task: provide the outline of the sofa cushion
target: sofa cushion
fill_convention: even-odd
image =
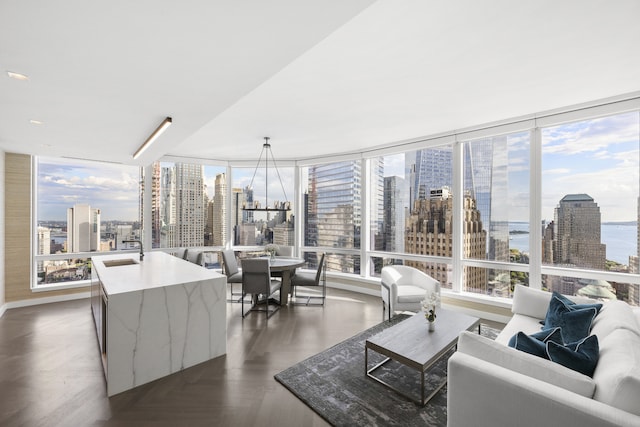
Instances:
[[[597,336],[592,335],[578,342],[569,344],[565,346],[556,342],[550,340],[546,342],[546,354],[551,361],[558,363],[568,368],[576,371],[588,376],[592,376],[598,362],[599,348]]]
[[[548,310],[549,302],[551,298],[551,293],[537,289],[530,288],[522,285],[517,285],[514,292],[512,307],[512,312],[515,314],[519,314],[539,319],[544,319]]]
[[[589,398],[593,397],[595,382],[587,376],[550,361],[506,346],[471,332],[462,332],[458,340],[458,351],[492,363],[508,369],[565,389]]]
[[[514,314],[509,322],[505,326],[498,336],[495,341],[500,343],[506,346],[511,338],[517,333],[521,331],[528,335],[540,332],[539,318],[536,318],[524,315]]]
[[[602,303],[598,303],[578,304],[559,293],[554,291],[550,300],[548,310],[545,317],[545,320],[540,323],[544,325],[544,329],[553,328],[558,321],[557,317],[564,311],[571,311],[594,307],[597,310],[596,315],[602,307]]]
[[[531,335],[528,335],[523,332],[519,332],[513,336],[509,342],[508,346],[516,349],[540,357],[548,359],[546,341],[552,341],[562,345],[563,341],[561,333],[561,328],[555,328],[553,329],[540,331]]]
[[[581,308],[573,308],[579,306],[567,304],[563,300],[555,295],[551,298],[547,315],[543,329],[549,329],[558,327],[562,328],[562,334],[565,342],[577,342],[587,337],[590,333],[592,322],[600,308],[592,306]]]
[[[637,401],[640,394],[640,336],[627,329],[622,328],[613,331],[600,341],[600,358],[593,375],[596,385],[594,399],[634,414],[640,415],[640,406]]]
[[[605,304],[600,313],[593,321],[591,333],[597,335],[601,343],[612,331],[620,328],[632,331],[640,336],[640,327],[632,308],[626,303],[622,301],[612,301]]]

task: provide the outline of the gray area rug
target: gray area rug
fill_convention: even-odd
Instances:
[[[337,426],[446,426],[446,385],[423,407],[365,376],[364,357],[364,347],[366,339],[395,324],[406,319],[407,315],[398,315],[299,363],[275,375],[275,379],[331,424]],[[415,391],[415,397],[419,400],[420,380],[419,373],[396,362],[389,362],[376,371],[376,375],[397,387],[408,392]],[[446,378],[446,366],[451,352],[443,356],[425,375],[427,395],[433,390]],[[500,332],[483,324],[480,333],[493,339]],[[369,350],[369,367],[383,360],[383,356]]]

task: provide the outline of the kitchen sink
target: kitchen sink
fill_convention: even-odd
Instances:
[[[139,264],[139,262],[134,260],[134,259],[129,258],[127,259],[107,260],[103,261],[104,266],[107,267],[113,267],[130,265]]]

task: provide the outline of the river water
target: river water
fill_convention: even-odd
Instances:
[[[621,224],[601,224],[601,243],[606,244],[606,258],[628,266],[628,257],[631,255],[637,255],[637,225]],[[510,234],[510,248],[519,250],[523,252],[530,252],[529,245],[529,234]],[[529,231],[529,224],[522,222],[513,222],[509,224],[509,231]]]

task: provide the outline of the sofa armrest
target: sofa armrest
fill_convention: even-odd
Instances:
[[[486,427],[513,425],[523,426],[568,425],[590,427],[639,426],[640,417],[558,387],[502,367],[461,352],[455,352],[448,362],[447,409],[448,427],[465,427],[469,426]]]
[[[570,391],[589,398],[593,396],[595,389],[595,383],[592,378],[545,359],[514,349],[479,335],[466,331],[460,334],[458,341],[458,352],[464,353],[521,374]]]

